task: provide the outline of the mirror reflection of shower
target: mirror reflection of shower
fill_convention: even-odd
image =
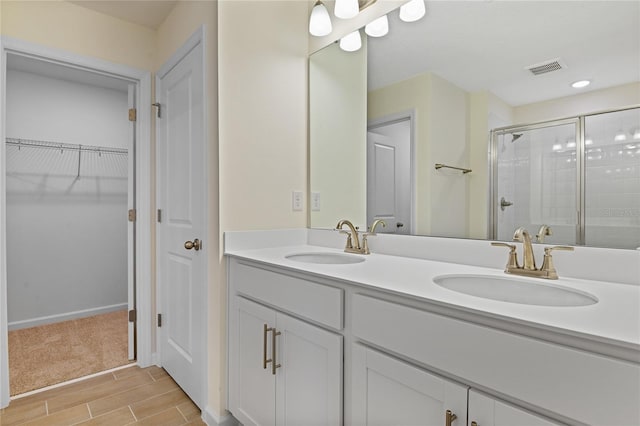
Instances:
[[[554,231],[544,241],[549,244],[565,244],[634,249],[640,247],[640,108],[636,107],[548,122],[494,129],[492,135],[493,168],[490,235],[499,240],[511,240],[514,229],[520,226],[535,230],[546,224]]]

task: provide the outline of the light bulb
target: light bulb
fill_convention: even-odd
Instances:
[[[381,37],[387,34],[389,30],[387,15],[383,15],[366,25],[365,30],[366,34],[372,37]]]
[[[587,86],[591,83],[590,82],[589,80],[581,80],[573,83],[570,85],[574,88],[582,88]]]
[[[359,30],[357,30],[343,37],[340,41],[339,45],[342,50],[349,52],[351,52],[359,50],[361,46],[361,38]]]
[[[334,14],[337,18],[344,19],[349,19],[355,17],[359,12],[359,7],[358,0],[336,0],[335,3]]]
[[[426,11],[425,8],[424,0],[411,0],[411,1],[401,6],[399,16],[402,21],[407,22],[413,22],[418,20],[424,16]]]
[[[332,26],[328,11],[322,2],[318,0],[315,4],[312,10],[309,22],[309,31],[311,35],[316,36],[325,36],[331,33],[332,29]]]

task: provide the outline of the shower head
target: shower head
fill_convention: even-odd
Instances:
[[[511,141],[512,143],[516,141],[518,139],[524,134],[520,133],[520,134],[515,133],[510,134],[512,135],[512,141]]]

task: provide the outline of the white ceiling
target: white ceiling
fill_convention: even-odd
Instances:
[[[401,22],[396,11],[389,14],[390,32],[384,38],[368,38],[369,71],[368,76],[369,89],[377,88],[429,71],[470,92],[488,90],[513,106],[577,94],[569,84],[577,80],[590,79],[593,83],[579,93],[640,81],[640,0],[624,1],[517,1],[513,0],[439,1],[426,0],[427,15],[419,21],[412,23]],[[532,75],[525,67],[559,57],[568,68],[537,76]]]
[[[162,24],[177,2],[177,0],[77,0],[69,2],[98,12],[153,29],[157,29]]]

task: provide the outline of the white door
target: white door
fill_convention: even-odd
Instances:
[[[136,226],[135,220],[128,221],[128,308],[129,312],[136,310],[135,271],[135,256],[136,248],[135,244]],[[135,185],[136,177],[135,173],[136,153],[136,120],[130,120],[128,148],[128,208],[135,211],[136,207],[136,189]],[[133,361],[136,357],[136,320],[130,316],[128,324],[128,359]],[[136,109],[135,93],[136,85],[129,83],[128,90],[128,109]]]
[[[156,85],[156,99],[160,106],[160,116],[157,120],[158,159],[157,165],[159,222],[157,226],[157,254],[160,301],[158,312],[161,316],[161,325],[159,329],[159,340],[161,364],[179,385],[199,407],[203,409],[206,374],[204,355],[206,336],[206,254],[207,242],[202,242],[205,235],[206,189],[203,92],[204,88],[202,42],[198,43],[170,66],[165,66],[158,74]]]
[[[276,336],[276,361],[280,366],[276,371],[276,414],[277,424],[287,426],[305,425],[309,426],[338,425],[342,424],[342,336],[330,332],[278,312],[276,330],[282,334]]]
[[[516,425],[525,426],[559,426],[560,424],[545,419],[537,415],[528,412],[482,394],[472,389],[469,392],[469,426],[473,421],[479,426],[512,426]]]
[[[410,120],[407,119],[375,127],[367,132],[367,221],[370,225],[375,219],[382,219],[388,225],[384,228],[378,228],[379,232],[406,234],[411,234],[411,209],[412,202],[410,124]]]
[[[264,425],[272,425],[276,424],[275,393],[276,380],[272,373],[271,361],[272,357],[272,329],[276,322],[276,315],[275,311],[237,296],[236,298],[238,308],[235,314],[236,318],[237,329],[232,337],[235,341],[237,346],[233,347],[231,352],[233,369],[230,373],[230,382],[236,385],[231,387],[230,404],[230,409],[234,416],[245,426]]]
[[[352,377],[353,425],[415,425],[440,426],[445,424],[445,417],[448,409],[457,418],[451,422],[451,426],[464,426],[467,418],[467,387],[449,381],[391,357],[358,344],[354,344],[352,354]]]

